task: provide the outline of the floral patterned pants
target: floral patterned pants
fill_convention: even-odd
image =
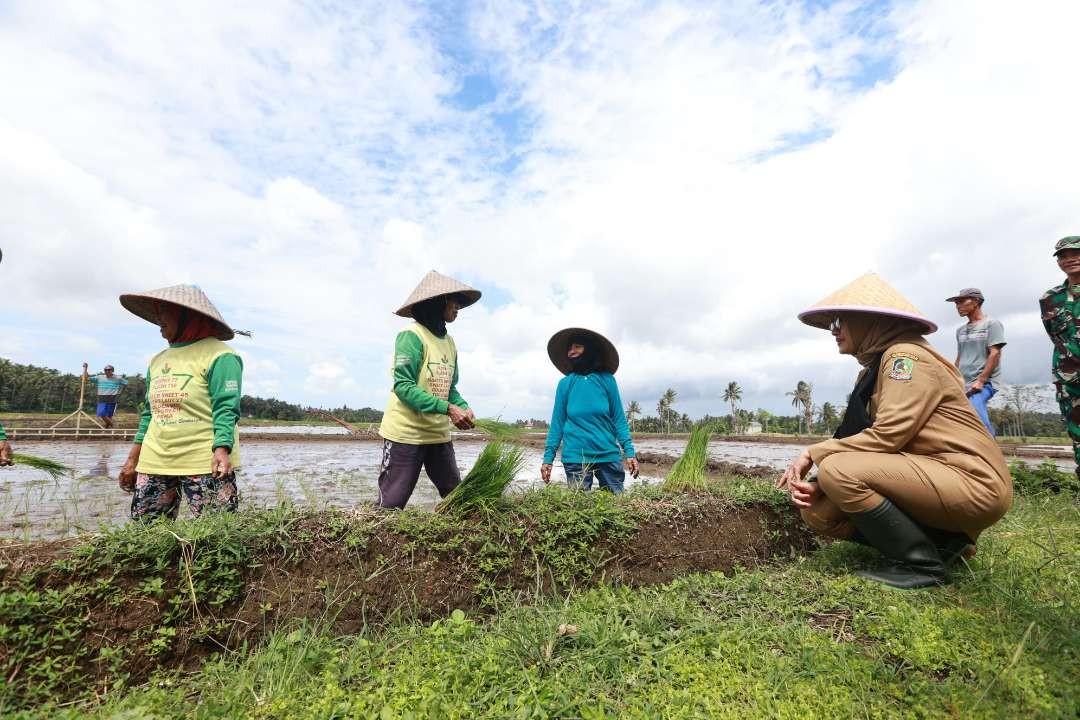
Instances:
[[[180,505],[180,490],[186,496],[192,516],[197,517],[203,513],[224,510],[233,512],[237,509],[239,498],[235,473],[216,478],[210,474],[183,476],[149,475],[141,473],[137,475],[131,507],[131,516],[133,520],[150,521],[162,515],[171,519],[177,518]]]

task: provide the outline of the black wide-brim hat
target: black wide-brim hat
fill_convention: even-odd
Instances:
[[[594,348],[600,359],[602,370],[613,374],[617,371],[620,362],[618,353],[613,343],[601,334],[591,330],[583,328],[571,327],[556,332],[548,342],[547,351],[550,359],[557,369],[565,375],[571,374],[573,367],[567,355],[567,349],[570,339],[576,336],[582,336],[591,340]]]

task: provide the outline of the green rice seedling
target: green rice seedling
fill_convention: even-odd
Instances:
[[[435,513],[467,513],[479,507],[492,504],[500,498],[525,463],[525,452],[523,448],[507,444],[501,440],[493,440],[482,450],[474,466],[462,480],[435,508]]]
[[[715,426],[709,424],[704,424],[697,427],[692,431],[685,450],[683,454],[674,466],[664,482],[664,488],[670,490],[683,491],[706,488],[705,472],[708,460],[708,443]]]
[[[35,456],[22,454],[13,454],[12,459],[15,465],[22,465],[39,470],[49,475],[53,480],[57,480],[64,476],[72,473],[71,468],[52,460]]]
[[[522,429],[514,425],[505,423],[497,419],[482,418],[475,420],[474,424],[477,429],[489,435],[498,440],[508,439],[509,440],[515,439],[521,435]]]

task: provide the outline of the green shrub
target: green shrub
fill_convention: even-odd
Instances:
[[[1013,478],[1015,491],[1022,494],[1055,493],[1074,495],[1080,495],[1080,478],[1074,473],[1061,471],[1052,460],[1046,459],[1039,466],[1033,467],[1019,461],[1015,461],[1009,466]]]

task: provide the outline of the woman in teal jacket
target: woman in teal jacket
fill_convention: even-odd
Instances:
[[[573,488],[590,489],[595,475],[601,489],[622,493],[626,471],[636,478],[640,471],[614,374],[619,364],[618,354],[613,344],[600,334],[583,328],[568,328],[558,332],[548,342],[548,354],[553,363],[564,375],[558,386],[540,475],[545,483],[550,482],[552,464],[561,444],[561,455],[568,485]]]

